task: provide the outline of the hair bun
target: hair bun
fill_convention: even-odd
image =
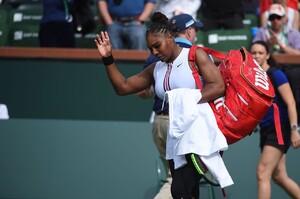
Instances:
[[[159,23],[166,24],[167,26],[168,22],[168,18],[162,13],[160,12],[156,12],[152,15],[151,20],[153,23]]]

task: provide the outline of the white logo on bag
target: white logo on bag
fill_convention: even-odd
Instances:
[[[256,71],[255,76],[255,86],[263,88],[265,90],[269,90],[268,76],[267,74],[262,68],[256,61],[256,60],[253,59],[254,62],[257,66],[257,68],[252,68]]]

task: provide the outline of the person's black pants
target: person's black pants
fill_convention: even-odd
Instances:
[[[53,22],[45,23],[40,25],[39,35],[40,47],[55,47],[70,48],[74,48],[75,46],[75,36],[74,32],[73,25],[74,24],[66,22],[62,22],[56,21],[58,22]]]
[[[173,178],[171,188],[172,197],[175,199],[191,199],[193,198],[198,199],[199,197],[199,183],[200,179],[201,179],[199,174],[195,168],[193,164],[189,153],[188,155],[186,155],[187,164],[182,167],[175,170],[174,169],[174,164],[173,160],[170,160],[169,162],[172,178]]]

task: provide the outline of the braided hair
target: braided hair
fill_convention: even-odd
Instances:
[[[168,19],[163,13],[159,12],[156,12],[152,15],[151,20],[152,22],[148,28],[146,32],[146,37],[150,34],[162,34],[171,33],[170,28],[168,24]]]

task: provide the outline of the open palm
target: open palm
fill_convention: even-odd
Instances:
[[[109,37],[107,32],[105,31],[106,32],[101,31],[101,38],[97,33],[96,37],[95,42],[99,52],[102,57],[110,57],[108,56],[112,55],[112,45],[111,45]]]

